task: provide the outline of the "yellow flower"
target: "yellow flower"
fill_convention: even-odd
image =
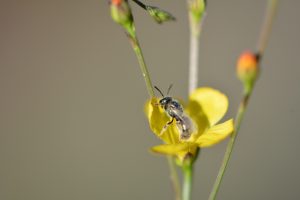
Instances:
[[[152,147],[151,151],[158,153],[176,156],[181,160],[183,160],[187,154],[195,155],[198,147],[208,147],[218,143],[223,140],[233,132],[233,121],[232,119],[220,124],[216,123],[223,117],[227,110],[228,106],[228,100],[226,96],[220,92],[214,89],[205,87],[206,88],[198,88],[190,95],[188,104],[185,107],[184,111],[191,119],[195,127],[190,138],[186,140],[180,138],[180,130],[179,130],[175,120],[164,130],[163,129],[171,119],[167,114],[164,109],[159,106],[159,98],[154,98],[146,103],[145,110],[151,129],[155,134],[157,136],[165,142],[165,144]]]

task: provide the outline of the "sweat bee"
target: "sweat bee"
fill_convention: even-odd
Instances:
[[[168,97],[169,92],[172,87],[172,84],[168,87],[167,96],[164,96],[160,89],[159,90],[156,86],[154,87],[162,96],[162,97],[159,101],[158,105],[160,105],[164,110],[167,115],[172,118],[163,128],[161,131],[160,135],[161,135],[165,132],[168,127],[168,126],[172,124],[175,119],[176,123],[176,124],[180,134],[180,140],[188,140],[191,136],[195,129],[192,121],[189,116],[188,116],[184,113],[183,108],[179,101],[169,96]]]

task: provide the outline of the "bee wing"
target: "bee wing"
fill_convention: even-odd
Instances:
[[[174,118],[178,118],[181,119],[183,116],[183,112],[181,110],[177,109],[172,109],[172,114],[173,112],[174,116],[177,116]]]
[[[196,131],[195,125],[194,124],[190,117],[184,114],[183,117],[184,123],[186,124],[187,128],[188,129],[192,132]]]
[[[180,118],[181,119],[177,121],[177,127],[179,128],[181,135],[180,133],[180,138],[184,140],[186,140],[190,138],[191,134],[195,131],[196,131],[195,127],[191,119],[187,115],[183,114]]]

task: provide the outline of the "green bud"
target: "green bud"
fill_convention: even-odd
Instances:
[[[206,8],[206,0],[189,0],[189,8],[192,19],[196,22],[194,23],[199,23],[201,20],[205,12]]]
[[[175,18],[172,14],[157,7],[144,4],[144,3],[138,0],[133,0],[136,4],[148,12],[153,19],[158,23],[162,23],[166,21],[175,20]]]
[[[111,0],[111,6],[110,4],[111,12],[111,16],[114,21],[119,24],[122,25],[131,37],[134,37],[135,33],[135,29],[134,27],[132,13],[129,5],[127,0]]]
[[[157,23],[162,23],[166,21],[175,20],[175,17],[171,14],[168,12],[161,9],[157,7],[151,6],[146,6],[146,9],[147,11]]]

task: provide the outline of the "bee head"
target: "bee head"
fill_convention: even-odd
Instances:
[[[168,104],[173,101],[172,97],[167,97],[169,96],[165,97],[164,95],[161,91],[160,89],[155,86],[154,88],[162,95],[162,99],[159,101],[159,105],[163,107],[165,109],[166,109]],[[171,88],[172,88],[172,84],[171,84],[168,89],[167,95],[168,95]]]
[[[165,106],[172,101],[172,98],[170,97],[163,97],[159,102],[160,105],[164,107]]]

